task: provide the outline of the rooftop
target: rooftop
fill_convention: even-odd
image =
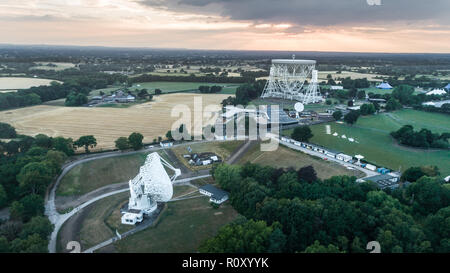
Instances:
[[[225,196],[228,195],[228,192],[225,191],[214,186],[215,185],[208,184],[198,188],[200,189],[211,193],[213,198],[220,200],[221,199]]]

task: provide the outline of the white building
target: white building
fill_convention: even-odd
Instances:
[[[216,204],[221,204],[227,200],[228,200],[228,193],[210,184],[208,184],[199,188],[199,192],[202,194],[210,197],[210,202],[212,202]]]
[[[139,222],[142,222],[143,218],[143,212],[138,210],[129,210],[128,212],[124,213],[121,219],[121,223],[123,224],[134,225]]]
[[[162,141],[161,143],[160,141],[160,146],[163,148],[167,147],[171,147],[173,146],[173,142],[169,141]]]
[[[343,86],[330,86],[330,89],[333,90],[343,90]]]
[[[352,156],[347,155],[342,153],[336,155],[336,159],[341,160],[345,162],[350,162],[348,161],[352,160]]]
[[[443,89],[435,89],[431,91],[426,93],[426,95],[444,95],[448,93]]]
[[[375,168],[377,167],[371,164],[366,164],[365,168],[373,171],[376,171],[377,168]]]

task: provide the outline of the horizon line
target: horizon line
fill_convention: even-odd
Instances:
[[[0,47],[3,46],[25,46],[56,47],[75,47],[94,48],[117,49],[136,49],[159,50],[175,50],[198,51],[224,51],[247,52],[294,52],[317,53],[347,53],[370,54],[427,54],[446,55],[450,55],[450,51],[445,53],[441,52],[398,52],[376,51],[371,52],[367,51],[325,51],[303,50],[268,50],[246,49],[209,49],[199,48],[201,49],[189,48],[156,47],[128,46],[118,46],[96,45],[86,45],[64,44],[46,44],[38,43],[40,44],[28,43],[21,44],[13,43],[0,43]]]

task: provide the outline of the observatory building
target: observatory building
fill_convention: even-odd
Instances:
[[[315,60],[296,60],[294,54],[292,59],[273,59],[269,77],[265,87],[262,93],[262,98],[269,98],[269,97],[300,101],[304,104],[314,103],[322,101],[323,99],[320,95],[318,84],[318,72],[315,68],[316,62]],[[309,79],[310,76],[310,82],[307,87],[304,87],[305,80]]]
[[[148,215],[155,211],[157,207],[157,202],[167,202],[172,198],[173,192],[173,188],[172,183],[181,173],[179,169],[176,169],[166,161],[156,152],[155,152],[148,155],[143,166],[140,167],[140,171],[136,177],[129,181],[130,196],[127,210],[122,211],[123,214],[121,220],[122,224],[126,224],[133,225],[143,220],[144,215]],[[165,167],[175,172],[170,178],[166,171]]]

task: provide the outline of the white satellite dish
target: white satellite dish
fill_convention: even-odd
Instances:
[[[304,106],[303,103],[299,102],[297,102],[296,104],[295,102],[294,108],[296,112],[302,112],[304,110]]]

